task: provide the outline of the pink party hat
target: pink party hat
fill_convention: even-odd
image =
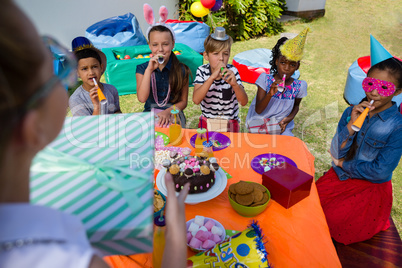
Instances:
[[[371,62],[371,66],[372,66],[378,63],[393,57],[375,38],[371,35],[370,36],[370,46]]]
[[[307,33],[311,30],[307,27],[294,38],[292,39],[287,40],[280,48],[281,54],[289,60],[298,62],[302,59],[303,55],[304,46],[307,34]]]

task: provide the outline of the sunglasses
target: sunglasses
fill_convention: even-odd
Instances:
[[[396,88],[394,84],[390,82],[370,77],[365,77],[362,83],[363,90],[366,92],[370,92],[376,89],[379,95],[385,97],[391,96],[396,90]]]
[[[77,64],[74,54],[68,51],[68,49],[59,44],[56,40],[48,36],[43,36],[42,39],[45,45],[51,53],[53,58],[54,72],[53,76],[40,87],[36,90],[34,94],[27,100],[23,108],[26,111],[36,108],[40,102],[42,100],[47,97],[54,88],[57,83],[60,83],[66,88],[74,86],[77,81],[77,75],[75,71]]]

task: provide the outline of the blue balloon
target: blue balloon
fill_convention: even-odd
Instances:
[[[209,10],[212,11],[218,11],[221,7],[223,3],[223,0],[216,0],[215,5]]]

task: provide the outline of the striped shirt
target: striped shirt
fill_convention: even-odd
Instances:
[[[231,85],[224,80],[220,79],[214,81],[209,89],[206,95],[200,104],[202,115],[207,118],[218,118],[233,119],[238,120],[239,108],[238,102],[234,91]],[[197,68],[196,77],[193,84],[203,84],[211,75],[211,71],[210,64],[205,64]],[[238,71],[232,64],[227,64],[226,68],[234,72],[236,79],[237,83],[242,87],[241,79]]]

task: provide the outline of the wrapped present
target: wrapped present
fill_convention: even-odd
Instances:
[[[286,162],[269,171],[263,173],[262,178],[262,184],[269,190],[271,194],[271,198],[277,202],[285,208],[289,208],[297,203],[303,199],[309,196],[313,177],[294,166]]]
[[[36,156],[31,167],[30,190],[31,203],[47,206],[78,216],[84,224],[90,243],[105,255],[125,254],[125,255],[152,251],[153,215],[153,176],[154,166],[153,162],[154,146],[154,117],[152,113],[141,113],[137,114],[123,114],[66,118],[62,131],[54,141]]]
[[[248,128],[250,133],[264,134],[279,135],[281,134],[281,129],[279,125],[279,121],[274,118],[255,118],[257,119],[250,120],[248,123]]]

